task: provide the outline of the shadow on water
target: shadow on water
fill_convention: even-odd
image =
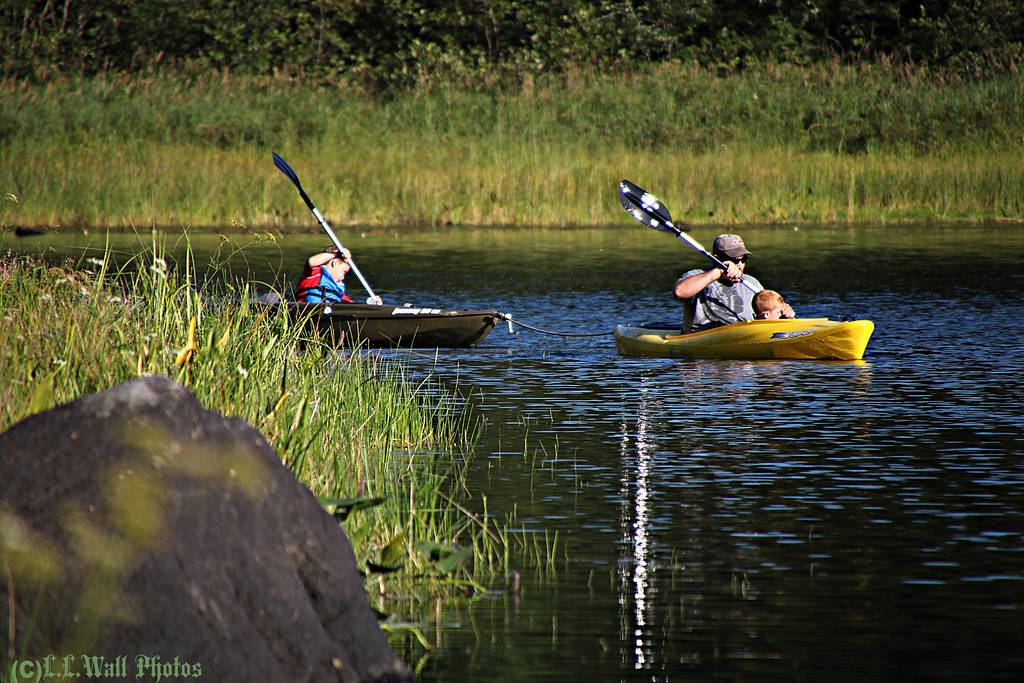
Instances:
[[[849,681],[910,679],[936,681],[1016,680],[1024,666],[1024,410],[1024,329],[1020,314],[1024,289],[1024,235],[1017,227],[920,225],[903,227],[746,229],[741,232],[754,255],[748,271],[779,292],[804,316],[871,318],[877,327],[863,362],[645,360],[617,357],[610,333],[616,323],[673,319],[679,310],[667,292],[678,275],[702,262],[672,237],[631,226],[594,230],[483,230],[341,235],[378,293],[388,302],[470,309],[497,309],[540,329],[600,336],[566,338],[498,326],[479,348],[421,353],[394,352],[419,369],[473,394],[486,423],[468,481],[471,508],[503,519],[514,512],[518,529],[560,533],[555,568],[538,571],[524,565],[521,596],[499,593],[461,607],[462,626],[440,630],[439,649],[421,663],[422,681],[610,681],[729,680]],[[264,283],[293,281],[304,257],[326,244],[322,237],[301,234],[254,246],[230,267]],[[45,235],[18,240],[18,250],[82,248]],[[193,236],[200,256],[215,251],[217,236]],[[710,245],[713,232],[693,236]]]

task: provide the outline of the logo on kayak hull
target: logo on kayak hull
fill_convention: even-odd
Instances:
[[[437,314],[441,313],[441,309],[403,307],[401,308],[396,308],[392,311],[392,315],[402,315]]]
[[[771,334],[770,339],[790,339],[808,335],[813,333],[816,329],[811,329],[789,332],[776,332]]]

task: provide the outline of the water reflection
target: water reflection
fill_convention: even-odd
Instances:
[[[635,669],[647,668],[650,664],[648,657],[651,645],[648,632],[648,575],[651,562],[648,535],[649,478],[654,441],[648,439],[647,428],[646,402],[649,398],[645,380],[641,378],[639,408],[631,447],[629,425],[624,422],[621,448],[622,478],[620,497],[623,502],[620,523],[623,536],[622,546],[633,551],[619,565],[620,582],[621,586],[619,599],[621,612],[620,641],[624,643],[634,642],[633,653],[623,650],[623,665],[628,666],[631,662]],[[630,596],[634,607],[630,616]]]

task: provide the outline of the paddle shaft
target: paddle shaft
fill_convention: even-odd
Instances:
[[[301,198],[313,214],[334,245],[342,252],[344,248],[341,242],[328,223],[312,202],[303,189],[297,175],[285,161],[275,153],[273,153],[274,162],[276,167],[291,180],[298,190]],[[374,292],[352,258],[347,259],[351,269],[372,299],[376,299]]]
[[[309,201],[303,194],[304,198],[314,215],[333,243],[341,252],[344,248],[337,236],[321,214]],[[356,276],[370,296],[374,298],[376,296],[365,278],[357,266],[353,258],[350,255],[348,262],[351,270]]]

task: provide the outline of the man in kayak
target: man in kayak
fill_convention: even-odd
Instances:
[[[674,284],[675,297],[684,301],[684,331],[697,331],[733,323],[752,320],[754,316],[752,301],[755,294],[764,288],[753,276],[744,274],[745,265],[750,254],[739,235],[722,234],[715,239],[711,253],[729,269],[724,271],[716,266],[709,269],[695,269],[687,272]]]
[[[308,258],[295,293],[297,301],[309,303],[355,303],[352,299],[346,295],[345,277],[351,269],[350,263],[351,255],[350,250],[332,245],[325,251]],[[377,296],[375,303],[379,305],[383,302]]]
[[[752,307],[754,314],[754,319],[763,319],[770,320],[783,318],[787,319],[791,319],[796,317],[792,307],[787,304],[779,293],[773,290],[764,289],[756,294],[753,298],[752,303]]]

